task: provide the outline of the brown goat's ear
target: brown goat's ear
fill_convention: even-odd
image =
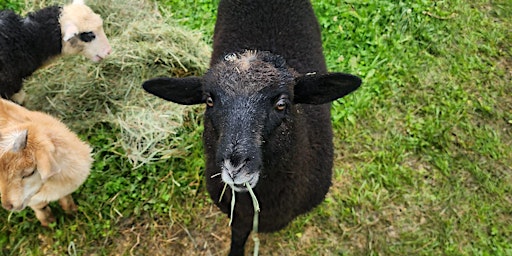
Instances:
[[[296,79],[296,84],[294,90],[294,103],[313,104],[322,104],[330,102],[345,96],[357,89],[361,84],[361,79],[354,75],[342,73],[330,73],[326,74],[310,74],[302,76]]]
[[[5,151],[18,152],[26,148],[27,142],[28,130],[25,130],[17,132],[13,132],[6,134],[1,134],[0,137],[0,151]]]
[[[204,102],[203,98],[203,94],[201,84],[201,77],[187,77],[185,78],[157,78],[145,81],[142,86],[148,92],[168,101],[184,105],[190,105],[199,104]]]
[[[36,151],[36,163],[37,169],[40,175],[43,182],[45,181],[52,176],[60,172],[61,171],[53,155],[55,151],[52,144],[52,149],[43,149]]]

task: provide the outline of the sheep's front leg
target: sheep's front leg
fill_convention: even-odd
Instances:
[[[30,206],[34,211],[36,215],[36,218],[40,221],[41,225],[47,227],[50,223],[55,222],[55,219],[51,211],[51,209],[47,202],[42,202],[33,206]]]
[[[62,208],[66,213],[67,214],[72,214],[77,212],[77,207],[71,195],[71,194],[68,195],[63,197],[59,199],[59,203]]]
[[[241,223],[236,221],[236,220],[237,219],[233,220],[231,231],[232,231],[231,238],[231,246],[229,254],[229,256],[239,256],[244,255],[244,250],[246,242],[251,231],[252,226],[249,224],[241,222]]]

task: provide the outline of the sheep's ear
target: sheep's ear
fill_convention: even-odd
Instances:
[[[85,5],[84,0],[73,0],[72,4],[80,4],[84,5],[84,3]]]
[[[310,74],[302,76],[296,79],[296,84],[294,90],[294,103],[315,104],[322,104],[330,102],[343,97],[357,89],[361,83],[361,79],[354,75],[342,73],[330,73],[326,74]]]
[[[4,136],[0,136],[0,151],[5,151],[18,152],[26,148],[27,142],[28,130],[24,130],[20,132],[14,132],[10,134]]]
[[[35,156],[37,169],[40,175],[43,182],[45,181],[52,176],[60,172],[61,171],[58,165],[53,156],[54,151],[53,144],[51,149],[43,149],[36,151],[36,155]]]
[[[63,25],[63,41],[68,41],[79,33],[78,27],[74,24],[70,23],[67,23]]]
[[[201,77],[187,77],[185,78],[157,78],[145,81],[142,86],[148,92],[168,101],[184,105],[190,105],[199,104],[204,102],[203,98],[203,94],[201,84]]]

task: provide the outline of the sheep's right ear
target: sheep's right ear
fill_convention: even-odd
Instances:
[[[148,92],[168,101],[184,105],[190,105],[199,104],[204,102],[203,98],[203,94],[201,84],[201,77],[187,77],[185,78],[157,78],[148,80],[143,83],[143,88]]]
[[[67,24],[63,24],[63,41],[67,42],[68,41],[79,33],[78,27],[75,24],[71,23],[65,23]]]
[[[361,79],[354,75],[343,73],[337,73],[317,74],[315,73],[302,76],[296,79],[296,84],[294,90],[294,103],[315,104],[322,104],[330,102],[345,96],[357,89],[361,84]]]

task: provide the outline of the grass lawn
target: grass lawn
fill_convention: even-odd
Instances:
[[[260,255],[512,255],[512,2],[508,0],[436,1],[427,0],[391,1],[315,0],[313,4],[322,28],[325,54],[329,70],[357,74],[363,78],[363,85],[358,91],[333,104],[332,117],[335,133],[335,173],[332,187],[324,203],[277,233],[261,235]],[[66,216],[55,203],[51,205],[58,221],[49,228],[41,228],[30,208],[15,214],[0,209],[0,255],[226,255],[229,248],[230,234],[227,217],[218,212],[205,191],[204,163],[201,140],[201,107],[186,110],[181,124],[172,132],[172,153],[140,166],[135,166],[118,140],[119,128],[107,122],[75,130],[94,147],[96,161],[90,177],[74,195],[80,211],[74,216]],[[206,44],[210,44],[218,1],[192,0],[159,0],[153,3],[162,16],[175,20],[174,25],[198,32]],[[0,1],[0,8],[10,7],[21,13],[30,7],[23,1]],[[183,71],[172,74],[185,76],[205,70],[184,65]],[[84,71],[100,77],[110,65]],[[133,83],[137,85],[150,77],[142,73]],[[112,41],[121,33],[106,30]],[[115,27],[115,18],[105,24],[107,28]],[[246,247],[252,253],[252,239]],[[112,86],[125,86],[112,80]],[[45,75],[44,70],[34,76]],[[155,61],[155,67],[163,64]]]

